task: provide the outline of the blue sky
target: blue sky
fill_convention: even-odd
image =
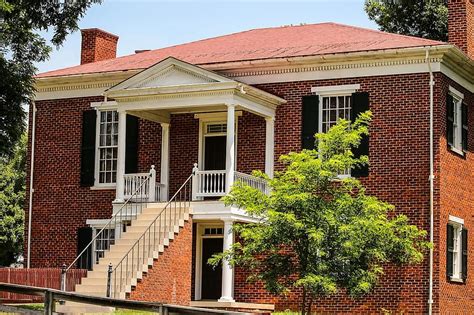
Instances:
[[[154,49],[187,42],[246,30],[254,28],[269,27],[303,23],[336,22],[370,28],[376,28],[376,24],[368,19],[363,9],[364,0],[302,0],[298,1],[284,0],[212,0],[202,1],[180,0],[171,1],[155,0],[106,0],[100,5],[95,5],[87,11],[86,15],[79,23],[80,28],[87,28],[98,27],[119,36],[118,51],[118,56],[134,53],[135,49]],[[67,37],[66,42],[58,50],[54,49],[49,61],[37,65],[41,72],[77,65],[80,60],[80,32],[75,32]],[[48,38],[50,34],[42,33]]]

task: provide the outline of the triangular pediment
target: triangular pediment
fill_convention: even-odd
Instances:
[[[112,91],[147,88],[155,88],[171,86],[178,86],[195,85],[222,82],[232,82],[234,81],[212,72],[174,58],[170,57],[131,77],[111,88],[107,91]]]

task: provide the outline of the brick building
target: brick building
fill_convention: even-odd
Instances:
[[[57,267],[63,264],[92,269],[75,290],[105,296],[108,264],[112,264],[113,283],[109,293],[113,296],[210,307],[276,309],[296,308],[298,291],[284,297],[271,296],[259,283],[247,283],[245,270],[226,265],[214,270],[205,264],[207,257],[230,246],[233,241],[231,230],[233,222],[253,222],[243,209],[225,206],[218,198],[226,194],[234,181],[242,180],[262,190],[266,189],[265,183],[249,175],[252,170],[258,169],[272,175],[280,155],[311,146],[311,134],[328,129],[338,116],[349,118],[351,111],[369,108],[373,113],[368,145],[363,148],[369,156],[371,167],[356,171],[369,193],[395,205],[398,213],[406,214],[414,224],[428,231],[433,239],[433,258],[427,256],[422,264],[410,267],[388,266],[379,284],[370,295],[354,301],[342,293],[314,304],[316,311],[332,313],[379,313],[385,310],[408,313],[474,313],[474,282],[468,273],[474,266],[472,242],[468,243],[468,231],[474,226],[474,138],[470,130],[474,129],[474,4],[468,0],[453,0],[449,2],[449,43],[392,34],[332,23],[258,29],[116,58],[118,37],[98,29],[82,30],[81,65],[38,75],[36,100],[30,111],[29,164],[27,219],[32,221],[25,229],[29,239],[25,250],[30,267]]]

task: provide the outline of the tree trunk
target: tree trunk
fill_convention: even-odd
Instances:
[[[306,291],[305,287],[303,287],[302,302],[301,309],[301,313],[302,315],[306,315],[305,310],[306,312]]]

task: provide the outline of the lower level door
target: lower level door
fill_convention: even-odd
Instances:
[[[202,267],[201,294],[201,300],[217,300],[221,297],[222,279],[222,267],[220,264],[216,267],[210,266],[208,263],[208,259],[212,257],[214,254],[221,253],[223,249],[223,238],[202,238]]]

